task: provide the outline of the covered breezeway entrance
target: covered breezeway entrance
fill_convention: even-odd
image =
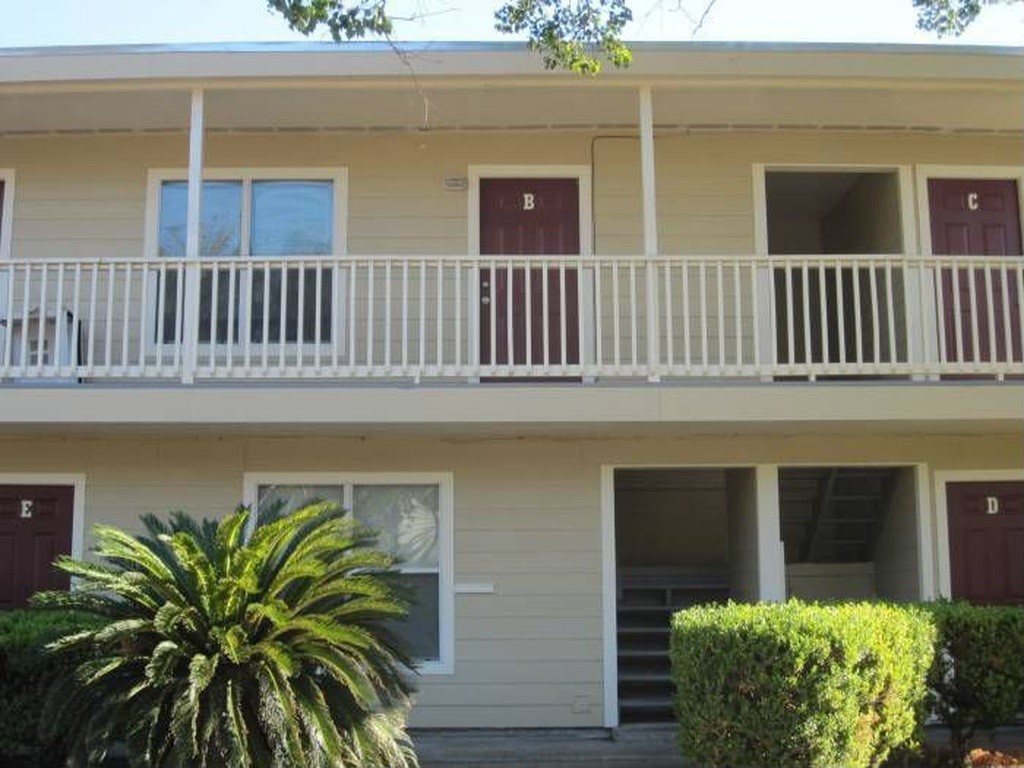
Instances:
[[[668,653],[670,616],[676,611],[693,605],[730,599],[754,601],[763,598],[759,562],[759,513],[757,468],[634,468],[614,470],[612,484],[614,507],[614,678],[617,722],[621,724],[663,722],[672,720],[672,694]]]

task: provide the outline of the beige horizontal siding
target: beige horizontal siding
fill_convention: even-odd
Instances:
[[[202,516],[221,516],[242,498],[244,473],[310,471],[453,472],[455,506],[455,582],[494,584],[494,594],[460,594],[455,597],[455,675],[422,677],[413,723],[420,726],[599,726],[602,722],[600,496],[601,465],[657,466],[773,463],[926,462],[934,469],[994,469],[1019,467],[1024,460],[1019,435],[951,436],[886,435],[721,437],[696,436],[599,439],[567,435],[544,438],[492,439],[467,436],[338,438],[322,435],[178,436],[166,435],[0,436],[0,472],[85,473],[87,523],[107,522],[137,530],[139,514],[178,508]]]

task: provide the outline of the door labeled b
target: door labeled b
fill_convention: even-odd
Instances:
[[[493,267],[482,266],[480,272],[480,361],[484,366],[573,365],[580,362],[579,271],[553,257],[548,263],[536,262],[521,266],[508,266],[506,260],[496,259]],[[570,256],[580,254],[579,183],[576,178],[491,178],[480,180],[480,252],[482,256]]]

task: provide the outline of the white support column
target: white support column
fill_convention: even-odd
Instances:
[[[204,127],[204,91],[200,88],[194,88],[191,94],[190,128],[189,135],[189,157],[187,183],[186,257],[189,263],[186,268],[182,324],[183,360],[182,381],[186,384],[193,383],[198,360],[200,269],[199,265],[200,253],[202,178]]]
[[[759,465],[755,468],[757,499],[757,539],[759,600],[766,602],[783,602],[786,598],[785,566],[783,544],[781,540],[781,527],[779,497],[779,469],[777,465]]]
[[[658,333],[658,297],[655,268],[652,258],[658,255],[655,160],[653,109],[653,94],[650,86],[643,86],[639,92],[639,114],[643,217],[643,240],[644,254],[648,260],[646,267],[646,326],[648,369],[648,380],[657,382],[661,377],[655,369],[658,363],[660,347]]]

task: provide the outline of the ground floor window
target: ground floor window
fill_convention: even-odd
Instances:
[[[247,502],[260,514],[273,512],[286,514],[317,501],[334,502],[349,510],[359,522],[378,532],[378,547],[396,556],[401,580],[409,589],[415,600],[407,618],[393,627],[408,653],[420,662],[422,671],[444,671],[450,666],[452,581],[451,544],[451,485],[449,476],[437,474],[370,474],[356,475],[305,473],[280,475],[249,475],[246,479]]]

